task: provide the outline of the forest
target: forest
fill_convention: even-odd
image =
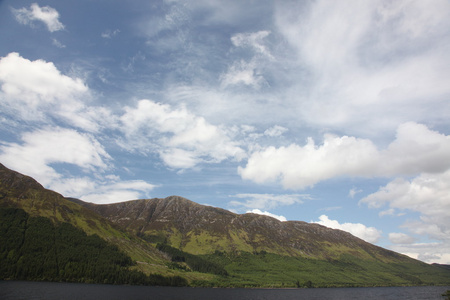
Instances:
[[[188,282],[183,278],[178,276],[170,277],[159,275],[148,275],[130,268],[134,264],[130,257],[119,250],[115,245],[111,245],[96,235],[90,235],[68,223],[53,223],[50,219],[42,217],[31,217],[22,209],[9,208],[0,210],[0,279],[15,280],[36,280],[66,282],[102,283],[117,284],[186,286]]]
[[[223,276],[227,276],[228,272],[220,265],[202,258],[202,257],[188,253],[178,249],[162,243],[157,243],[157,249],[168,254],[171,258],[172,262],[185,262],[192,270],[205,273],[209,273]]]

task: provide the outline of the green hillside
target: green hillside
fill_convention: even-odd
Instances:
[[[167,268],[171,261],[153,246],[142,239],[121,229],[114,224],[94,212],[66,199],[62,195],[44,188],[32,178],[8,169],[0,163],[0,209],[13,208],[22,210],[30,217],[42,217],[49,221],[56,226],[66,223],[83,232],[89,236],[96,235],[109,244],[114,246],[127,255],[133,262],[129,269],[138,271],[148,275],[155,275],[167,277],[182,276],[188,280],[207,279],[211,276],[200,273],[191,273],[187,276],[179,270]],[[9,273],[1,275],[0,279],[13,278],[19,279],[23,277],[13,276]],[[0,257],[2,265],[13,263],[13,261],[6,261],[7,253]],[[0,222],[7,222],[2,218]]]
[[[0,278],[7,279],[32,280],[99,283],[130,284],[175,285],[187,285],[187,281],[180,277],[147,276],[143,273],[129,268],[133,265],[131,258],[117,248],[96,235],[90,235],[66,222],[55,224],[48,218],[42,217],[30,217],[24,210],[11,208],[7,209],[3,208],[0,213]]]
[[[439,265],[430,265],[368,243],[345,232],[328,228],[320,225],[296,221],[284,222],[265,216],[250,214],[239,215],[222,209],[200,205],[181,197],[173,196],[163,199],[145,199],[105,205],[98,205],[68,198],[44,188],[33,179],[8,169],[0,164],[0,279],[11,279],[134,284],[180,285],[232,287],[325,287],[350,286],[450,285],[450,269]]]

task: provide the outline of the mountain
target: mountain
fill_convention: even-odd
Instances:
[[[110,263],[121,262],[114,272],[122,274],[119,279],[111,279],[105,282],[125,283],[190,285],[195,286],[266,287],[373,286],[440,284],[450,285],[450,270],[437,265],[430,265],[368,243],[346,232],[300,221],[281,222],[271,217],[253,214],[237,214],[218,208],[201,205],[178,196],[171,196],[164,199],[145,199],[112,204],[98,205],[66,197],[44,188],[32,178],[10,170],[0,164],[0,228],[10,249],[0,246],[0,262],[5,268],[0,268],[0,275],[19,266],[26,259],[33,262],[30,255],[45,248],[47,253],[55,253],[56,262],[67,261],[80,264],[67,272],[73,274],[74,270],[89,270],[92,279],[87,280],[81,274],[76,278],[67,277],[59,265],[40,269],[45,275],[26,277],[22,279],[83,281],[96,282],[109,270],[104,262],[95,273],[81,257],[77,261],[69,256],[82,250],[69,247],[77,247],[81,244],[86,257],[96,257],[89,253],[109,253],[103,261],[107,261],[112,257],[122,257]],[[66,237],[40,246],[39,241],[53,239],[36,237],[59,237],[63,226],[70,235],[70,239]],[[78,237],[77,243],[70,243],[74,235]],[[41,254],[43,261],[49,258]],[[44,234],[40,228],[47,228]],[[99,237],[105,244],[94,238]],[[49,273],[46,269],[55,270]],[[115,248],[122,254],[117,254]]]
[[[346,232],[300,221],[292,221],[282,222],[272,217],[254,214],[237,214],[218,208],[201,205],[178,196],[171,196],[164,199],[144,199],[112,204],[98,205],[77,200],[82,205],[96,212],[120,227],[147,240],[154,244],[163,243],[189,254],[196,254],[221,264],[231,273],[240,274],[238,282],[246,281],[248,286],[258,286],[263,282],[268,285],[282,286],[294,278],[298,278],[295,283],[314,282],[320,286],[373,285],[441,284],[450,282],[450,273],[392,251],[368,243]],[[237,281],[228,279],[232,287]],[[221,279],[221,285],[228,280]]]
[[[174,247],[193,254],[205,254],[221,251],[229,252],[236,251],[258,252],[262,251],[284,255],[329,260],[338,258],[345,253],[361,258],[371,258],[388,262],[392,260],[409,260],[406,256],[372,245],[344,231],[328,228],[322,225],[296,221],[282,222],[272,217],[255,214],[237,214],[218,208],[201,205],[178,196],[171,196],[164,199],[148,199],[131,201],[113,204],[99,205],[78,201],[78,203],[96,212],[117,225],[135,234],[157,242],[164,241]]]

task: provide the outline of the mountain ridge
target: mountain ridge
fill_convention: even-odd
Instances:
[[[98,213],[122,228],[139,235],[164,235],[171,245],[185,251],[195,254],[207,254],[216,251],[245,251],[254,252],[263,251],[293,256],[299,256],[315,258],[335,259],[342,253],[350,251],[353,255],[367,258],[371,257],[382,260],[388,260],[393,257],[401,260],[407,257],[394,252],[371,244],[344,231],[330,228],[318,224],[301,221],[280,221],[269,216],[250,213],[238,214],[219,208],[201,205],[180,196],[170,196],[165,198],[142,199],[110,204],[96,204],[79,202],[86,207]],[[197,242],[201,238],[210,242]]]
[[[51,220],[58,227],[66,223],[85,232],[88,236],[97,235],[107,242],[115,245],[130,257],[133,264],[126,268],[141,272],[158,279],[146,282],[158,282],[161,278],[169,282],[186,283],[193,286],[246,287],[375,286],[439,284],[450,285],[450,270],[441,266],[429,265],[392,251],[368,243],[346,232],[300,221],[282,222],[272,217],[254,214],[238,214],[219,208],[199,204],[179,196],[135,200],[118,203],[99,205],[72,198],[66,198],[55,192],[46,189],[32,178],[9,169],[0,164],[0,209],[22,209],[31,217]],[[9,264],[11,256],[18,260],[21,254],[13,249],[3,249],[0,244],[0,264],[15,268]],[[0,222],[0,230],[9,229],[11,224]],[[171,277],[154,277],[160,274]],[[51,280],[59,279],[44,277]]]

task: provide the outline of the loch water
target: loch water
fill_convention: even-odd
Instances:
[[[13,300],[22,299],[39,300],[43,299],[50,300],[57,299],[76,300],[131,299],[135,300],[144,299],[199,300],[206,299],[223,300],[221,299],[264,300],[279,299],[288,300],[295,299],[316,300],[333,299],[339,300],[360,299],[368,300],[375,299],[385,299],[443,300],[442,294],[446,291],[450,290],[450,286],[389,287],[359,288],[323,288],[301,289],[252,289],[232,288],[228,289],[216,288],[161,287],[145,286],[127,286],[92,284],[37,282],[15,281],[0,281],[0,300]]]

